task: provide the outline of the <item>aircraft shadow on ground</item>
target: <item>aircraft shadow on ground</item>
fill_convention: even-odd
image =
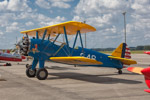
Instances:
[[[125,83],[123,84],[139,84],[143,82],[132,80],[124,79],[109,77],[117,74],[98,75],[95,75],[85,74],[70,72],[64,72],[62,73],[49,73],[49,75],[58,76],[56,77],[49,77],[48,80],[63,79],[68,78],[78,80],[89,82],[103,84],[103,83],[108,84]]]

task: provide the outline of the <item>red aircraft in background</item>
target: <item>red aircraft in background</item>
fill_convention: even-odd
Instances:
[[[8,50],[5,52],[0,52],[0,61],[11,61],[20,62],[24,59],[26,59],[26,57],[25,56],[21,56],[19,53],[13,52],[15,53],[10,53],[10,51]],[[6,66],[11,66],[11,63],[6,63]]]
[[[149,88],[150,88],[150,67],[146,68],[136,67],[128,67],[127,70],[131,72],[139,74],[143,74],[145,78],[145,81],[148,87]],[[143,91],[150,93],[150,89],[143,89],[145,90]]]
[[[143,53],[150,55],[150,51],[146,51]]]

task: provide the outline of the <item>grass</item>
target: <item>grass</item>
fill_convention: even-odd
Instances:
[[[142,54],[145,53],[143,52],[147,50],[132,50],[131,53],[132,54]],[[110,54],[114,51],[100,51],[98,52],[109,54]]]

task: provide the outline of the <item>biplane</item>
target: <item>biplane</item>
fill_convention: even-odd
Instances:
[[[66,22],[54,25],[30,30],[22,31],[20,32],[25,35],[26,35],[23,40],[23,48],[21,48],[22,53],[33,57],[33,61],[31,66],[26,69],[26,75],[29,77],[35,77],[35,76],[40,80],[44,80],[48,77],[48,72],[44,66],[46,60],[50,61],[60,63],[75,65],[84,66],[105,67],[115,68],[117,69],[119,74],[122,74],[122,69],[124,64],[127,65],[136,64],[136,61],[129,59],[125,58],[126,43],[121,43],[117,49],[115,49],[111,55],[104,54],[90,49],[84,48],[83,44],[82,35],[80,34],[97,31],[94,27],[93,27],[87,24],[80,22],[72,21],[68,21],[70,22]],[[57,42],[58,38],[62,34],[65,41],[58,45],[56,42]],[[68,38],[68,37],[72,35],[74,35],[74,41],[72,47],[70,44]],[[77,42],[78,38],[81,45],[80,47],[75,47]],[[36,69],[37,63],[39,63],[39,67],[38,70]],[[33,38],[29,39],[29,36]],[[51,38],[53,37],[54,39]]]

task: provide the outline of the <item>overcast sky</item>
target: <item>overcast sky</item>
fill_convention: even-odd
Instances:
[[[126,10],[127,36],[127,42],[128,46],[146,45],[150,45],[150,0],[0,0],[0,49],[5,48],[12,48],[16,41],[16,36],[18,39],[22,37],[21,31],[32,29],[55,24],[68,21],[83,21],[85,20],[87,24],[94,26],[97,30],[96,32],[87,34],[87,48],[95,48],[116,47],[122,42],[124,42],[124,22],[122,13]]]

